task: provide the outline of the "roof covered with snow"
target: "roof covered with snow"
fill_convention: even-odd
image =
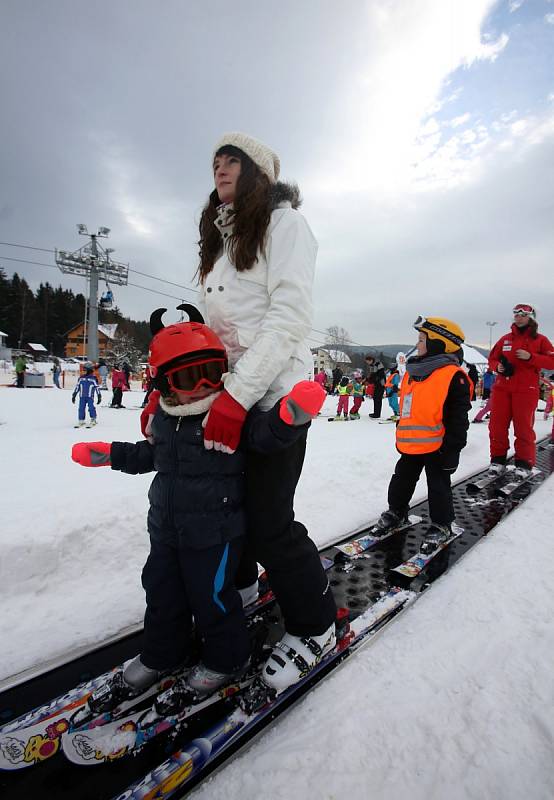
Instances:
[[[97,329],[110,339],[114,338],[118,326],[116,322],[111,324],[99,324]]]
[[[342,351],[338,350],[334,350],[327,348],[320,348],[326,350],[329,354],[330,358],[334,361],[340,363],[344,363],[346,364],[351,363],[351,359],[347,354]]]
[[[477,350],[469,345],[465,344],[463,346],[464,356],[464,360],[469,364],[475,364],[477,365],[486,364],[488,360],[487,357]]]
[[[38,343],[34,343],[28,342],[28,347],[36,351],[45,352],[47,352],[47,348],[42,345],[42,344]]]

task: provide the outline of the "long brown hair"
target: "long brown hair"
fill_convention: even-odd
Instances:
[[[530,330],[530,335],[532,339],[536,339],[538,335],[538,324],[534,318],[530,318],[528,324],[529,332]]]
[[[227,145],[217,150],[216,157],[225,154],[239,157],[241,162],[241,172],[238,178],[236,196],[234,201],[233,232],[226,244],[231,261],[239,272],[252,268],[257,261],[258,253],[264,251],[266,234],[271,214],[271,185],[269,179],[243,151],[231,145]],[[197,273],[200,283],[208,275],[220,254],[222,246],[221,234],[214,223],[217,216],[217,207],[221,204],[216,190],[213,190],[202,213],[199,226],[199,250],[200,262]]]

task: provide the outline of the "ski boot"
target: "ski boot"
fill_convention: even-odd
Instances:
[[[335,622],[322,634],[309,637],[301,637],[286,633],[282,639],[274,647],[262,671],[262,681],[268,687],[278,693],[283,691],[303,678],[320,662],[324,655],[335,647],[336,641]]]
[[[531,476],[532,472],[532,466],[527,461],[516,459],[515,464],[514,476],[519,480],[526,480]]]
[[[95,418],[91,418],[89,423],[89,427],[91,427],[97,425],[97,419]]]
[[[506,470],[506,464],[503,462],[491,462],[487,473],[485,477],[493,479],[498,478],[502,476]]]
[[[395,511],[391,509],[383,512],[376,523],[371,530],[371,535],[375,537],[385,536],[392,530],[403,525],[408,522],[408,509],[401,511]]]
[[[78,428],[83,427],[85,426],[85,422],[83,419],[82,421],[78,421],[78,423],[74,425],[74,428]]]
[[[259,594],[259,584],[258,579],[253,583],[249,586],[237,590],[241,597],[243,608],[247,607],[258,600]]]
[[[94,716],[112,710],[122,703],[137,697],[148,689],[161,678],[163,672],[146,667],[137,655],[127,666],[124,670],[119,670],[88,698],[88,707]]]
[[[424,554],[429,554],[433,552],[448,540],[452,534],[451,529],[449,525],[431,523],[424,535],[424,539],[420,547],[420,552]]]
[[[240,679],[249,665],[249,659],[242,667],[229,673],[222,673],[209,668],[201,662],[192,668],[186,680],[188,687],[194,691],[199,696],[203,697],[211,694],[219,689]]]

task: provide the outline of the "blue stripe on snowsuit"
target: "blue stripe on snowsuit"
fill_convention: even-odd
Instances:
[[[226,609],[218,596],[224,584],[226,567],[228,558],[229,544],[227,542],[221,560],[214,579],[214,589],[213,598],[215,603],[221,608],[224,613],[226,613]]]

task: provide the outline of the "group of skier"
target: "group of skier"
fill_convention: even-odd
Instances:
[[[142,577],[146,594],[144,650],[112,683],[115,698],[134,696],[180,664],[195,664],[159,701],[164,710],[176,708],[189,691],[208,694],[248,669],[250,642],[242,607],[258,597],[258,562],[264,567],[283,616],[285,632],[260,670],[263,683],[273,692],[281,692],[307,674],[335,644],[336,604],[315,544],[294,514],[294,496],[303,465],[308,427],[323,403],[325,392],[312,378],[312,356],[305,341],[312,325],[312,293],[317,243],[301,212],[297,187],[279,181],[280,159],[269,147],[242,133],[229,133],[215,147],[212,160],[214,183],[199,224],[201,310],[185,307],[191,321],[163,327],[160,309],[152,315],[149,369],[154,389],[140,418],[145,439],[137,443],[82,442],[74,446],[73,459],[86,467],[108,466],[132,474],[157,471],[149,493],[150,552]],[[374,382],[374,416],[387,388],[398,397],[397,449],[401,453],[388,489],[389,507],[378,520],[382,531],[404,519],[421,470],[427,471],[431,517],[427,538],[435,544],[446,540],[454,517],[450,480],[466,442],[472,383],[461,366],[464,334],[458,325],[444,318],[417,318],[417,355],[408,360],[406,376],[387,387],[383,367],[370,355],[366,361]],[[511,412],[517,416],[516,456],[530,466],[534,459],[529,431],[522,433],[530,412],[520,413],[519,396],[538,375],[540,367],[554,362],[551,344],[529,322],[519,325],[499,348],[508,363],[517,363],[514,375],[504,366],[493,390],[503,393],[500,405],[503,422]],[[508,447],[497,426],[495,430],[493,463],[504,462]],[[193,621],[202,645],[198,662],[192,639]]]
[[[94,404],[100,404],[102,399],[101,389],[107,389],[107,382],[108,368],[102,360],[97,369],[102,381],[100,385],[94,366],[91,362],[85,362],[83,375],[79,378],[72,394],[72,403],[79,395],[78,421],[75,427],[83,427],[86,423],[86,411],[89,411],[89,423],[87,427],[91,427],[97,424],[97,411]],[[125,408],[122,404],[123,391],[129,391],[130,368],[125,362],[121,368],[118,364],[114,365],[111,375],[112,387],[112,399],[109,407],[120,409]]]

